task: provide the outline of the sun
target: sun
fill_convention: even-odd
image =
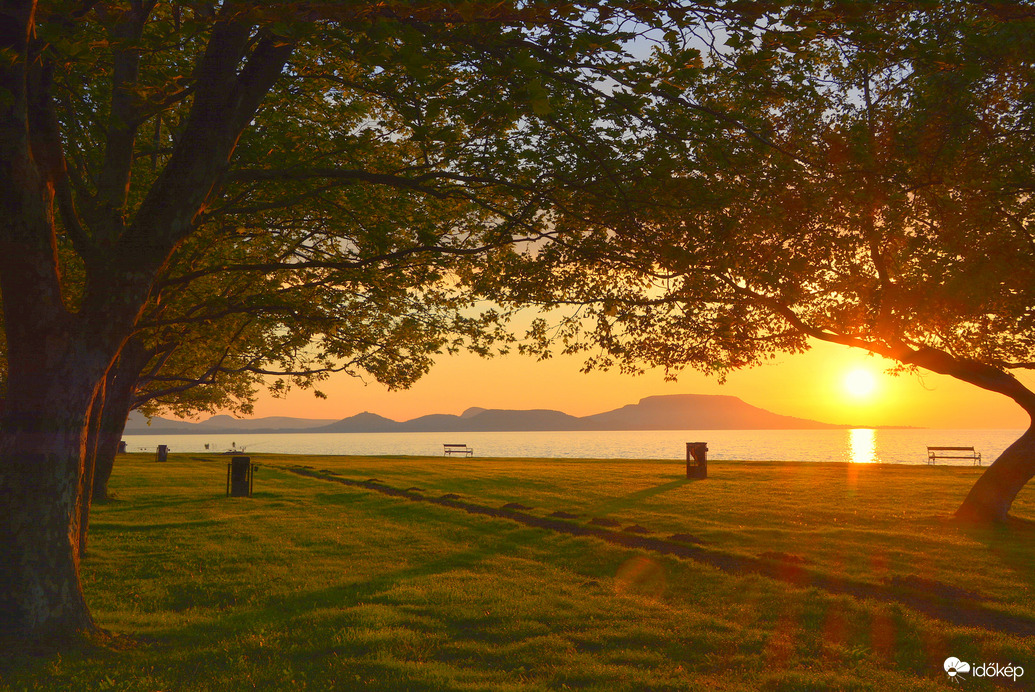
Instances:
[[[864,369],[855,369],[850,371],[844,376],[843,383],[844,390],[853,398],[861,399],[870,397],[875,391],[877,386],[877,381],[872,373]]]

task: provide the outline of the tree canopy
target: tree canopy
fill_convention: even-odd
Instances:
[[[137,346],[168,370],[142,370],[154,386],[192,378],[188,362],[205,353],[201,376],[215,366],[236,373],[276,370],[316,373],[329,368],[354,367],[400,387],[424,371],[432,354],[460,343],[482,349],[493,320],[472,313],[460,285],[472,258],[489,248],[551,233],[549,211],[567,196],[565,171],[578,150],[572,136],[554,137],[538,123],[562,113],[569,120],[612,127],[604,73],[630,61],[628,46],[636,34],[680,17],[660,3],[411,3],[272,2],[13,0],[5,5],[0,33],[0,276],[7,359],[6,393],[0,440],[0,552],[0,628],[30,638],[92,628],[78,578],[79,546],[73,539],[86,524],[92,474],[90,450],[117,374]]]
[[[669,35],[628,88],[641,97],[637,166],[622,179],[623,193],[583,194],[570,220],[561,220],[559,241],[521,257],[503,255],[515,280],[503,293],[516,303],[534,296],[541,304],[579,306],[558,333],[569,351],[595,350],[588,367],[665,367],[673,374],[688,366],[719,374],[766,360],[779,352],[805,350],[812,338],[864,349],[897,361],[901,369],[926,368],[1005,395],[1035,416],[1035,395],[1011,373],[1035,365],[1033,198],[1035,167],[1028,141],[1035,121],[1035,15],[1020,4],[785,3],[766,7],[754,24],[738,32],[707,24]],[[1030,431],[991,466],[959,509],[963,518],[1004,519],[1015,495],[1035,473],[1035,434]],[[532,331],[540,349],[550,349],[544,325]]]
[[[308,378],[345,367],[402,387],[425,371],[436,352],[461,346],[484,350],[497,334],[495,316],[472,309],[474,297],[582,307],[562,336],[570,349],[602,345],[601,365],[695,367],[722,373],[819,338],[864,348],[1003,392],[1035,412],[1035,398],[1008,371],[1030,365],[1030,225],[1032,13],[1022,4],[784,2],[420,3],[10,0],[0,22],[0,282],[7,371],[0,452],[0,580],[0,630],[35,638],[93,628],[78,577],[80,535],[88,520],[92,456],[105,408],[116,401],[116,382],[168,390],[219,375],[237,378],[217,395],[246,396],[253,377],[272,370]],[[1000,517],[1035,470],[1035,431],[992,465],[966,505],[971,516]]]

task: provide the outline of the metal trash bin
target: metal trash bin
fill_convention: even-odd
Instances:
[[[707,478],[707,443],[701,442],[688,442],[686,445],[686,477],[689,479],[703,479]]]
[[[156,452],[156,462],[166,462],[168,454],[169,448],[167,445],[158,445]]]
[[[227,471],[227,496],[240,497],[251,497],[253,486],[253,466],[249,457],[243,456],[234,456],[228,464]]]

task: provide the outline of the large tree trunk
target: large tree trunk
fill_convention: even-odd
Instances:
[[[0,632],[24,639],[64,638],[96,630],[84,599],[79,574],[80,548],[88,515],[92,474],[89,444],[92,411],[101,409],[105,377],[126,336],[111,328],[120,321],[113,312],[103,322],[96,317],[69,313],[61,300],[53,251],[32,243],[0,242],[0,283],[7,335],[8,385],[0,441]],[[125,333],[131,322],[123,316]]]
[[[101,419],[96,448],[92,494],[92,501],[96,503],[106,503],[112,499],[108,486],[129,412],[128,402],[124,405],[110,405],[106,402]]]
[[[0,631],[24,638],[41,639],[55,635],[64,636],[95,629],[83,596],[79,573],[79,544],[82,509],[87,417],[104,370],[103,363],[91,358],[68,358],[66,366],[26,373],[24,368],[13,367],[0,440],[0,547]],[[32,382],[22,381],[28,373]]]
[[[123,225],[133,138],[116,134],[105,154],[94,218],[82,226],[67,184],[60,126],[53,103],[52,64],[36,49],[35,0],[5,0],[0,17],[0,206],[0,285],[10,373],[0,435],[0,633],[23,638],[66,636],[94,628],[79,580],[80,532],[88,508],[87,439],[91,407],[103,391],[106,374],[132,332],[157,276],[179,243],[192,232],[197,216],[211,199],[242,132],[283,69],[294,47],[273,34],[253,39],[254,26],[237,22],[229,3],[222,6],[199,64],[190,115],[166,167],[145,195],[127,227]],[[62,284],[53,214],[59,189],[65,229],[87,270],[82,290]],[[115,80],[134,93],[137,50],[124,46],[115,52]],[[112,98],[112,122],[143,122],[135,99]],[[147,16],[138,2],[133,19],[139,35]],[[55,24],[69,19],[58,10]],[[66,309],[78,304],[78,314]]]
[[[121,439],[133,401],[133,396],[139,376],[150,359],[152,355],[137,338],[132,338],[124,345],[117,362],[110,370],[106,383],[104,404],[100,418],[94,467],[93,494],[93,502],[107,502],[110,498],[108,486]]]
[[[1025,434],[1003,452],[989,467],[974,485],[955,514],[958,519],[979,522],[1005,522],[1014,499],[1027,482],[1035,476],[1035,393],[1004,369],[978,361],[955,356],[947,352],[928,347],[913,349],[902,347],[878,347],[868,349],[889,358],[951,376],[984,389],[1008,396],[1027,413],[1031,422]],[[855,346],[860,345],[852,339],[825,339]]]
[[[892,347],[831,334],[806,327],[791,311],[777,307],[779,312],[812,336],[822,340],[854,347],[861,347],[890,359],[917,366],[967,382],[983,389],[1008,396],[1027,413],[1031,422],[1026,432],[1000,455],[979,478],[955,513],[955,517],[962,520],[987,523],[1006,521],[1011,506],[1018,493],[1035,475],[1035,394],[1006,370],[978,361],[958,357],[930,347],[915,349],[900,345]]]
[[[1035,475],[1035,424],[1032,424],[1023,435],[1004,451],[976,482],[955,514],[957,518],[967,521],[990,522],[1002,522],[1006,520],[1012,503],[1020,491]]]
[[[28,83],[43,84],[48,77],[38,58],[31,62],[27,54],[35,3],[24,0],[5,3],[0,29],[0,47],[7,57],[0,66],[0,145],[0,294],[2,298],[8,362],[8,383],[0,437],[0,633],[26,638],[66,635],[94,628],[79,581],[79,538],[85,441],[89,412],[101,380],[114,353],[105,358],[65,308],[59,276],[53,222],[54,181],[61,176],[62,163],[50,130],[51,120],[41,116],[41,97],[29,94]],[[30,149],[29,125],[40,127]]]
[[[87,540],[96,461],[99,428],[101,413],[104,403],[104,390],[103,383],[95,395],[88,414],[86,438],[83,455],[84,459],[81,484],[79,535],[79,550],[80,558],[85,557],[87,550]]]

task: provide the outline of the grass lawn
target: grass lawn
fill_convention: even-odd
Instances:
[[[997,528],[965,527],[947,520],[981,470],[977,468],[711,461],[707,481],[685,480],[682,462],[655,461],[252,456],[259,464],[253,498],[225,498],[226,456],[174,455],[162,465],[144,454],[119,458],[111,485],[119,500],[93,510],[89,554],[82,565],[87,596],[99,625],[127,636],[114,644],[48,656],[6,655],[0,662],[0,690],[535,690],[539,689],[660,690],[854,690],[1035,689],[1035,521]],[[958,686],[942,669],[949,656],[971,663],[1022,666],[1025,674],[1016,680],[968,675]],[[1035,519],[1035,490],[1027,488],[1013,505],[1016,517]],[[511,504],[510,517],[485,513]]]

